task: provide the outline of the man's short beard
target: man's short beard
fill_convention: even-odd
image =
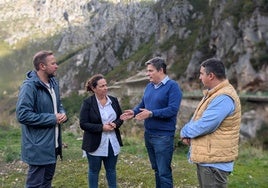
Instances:
[[[50,78],[55,77],[55,74],[49,74],[48,77]]]

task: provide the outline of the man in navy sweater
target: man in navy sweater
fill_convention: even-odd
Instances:
[[[141,102],[132,110],[125,110],[121,117],[122,120],[127,120],[134,117],[138,120],[144,120],[145,131],[144,134],[145,143],[151,164],[152,168],[155,172],[156,188],[173,188],[173,181],[171,164],[174,148],[174,136],[176,128],[176,121],[182,97],[182,93],[179,86],[176,81],[172,80],[167,76],[166,69],[166,64],[163,58],[157,57],[146,62],[147,69],[146,74],[151,82],[146,87]]]

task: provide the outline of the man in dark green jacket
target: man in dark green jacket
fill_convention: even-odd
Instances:
[[[22,160],[28,164],[29,168],[26,183],[26,188],[35,187],[44,187],[48,188],[51,187],[52,181],[55,171],[57,156],[58,154],[62,157],[61,124],[67,120],[67,117],[61,103],[59,91],[59,86],[54,77],[58,68],[55,57],[51,51],[40,51],[33,57],[33,63],[35,70],[27,73],[27,77],[21,86],[16,107],[16,115],[18,120],[21,124],[22,131],[21,154]]]

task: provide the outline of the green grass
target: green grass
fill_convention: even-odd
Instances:
[[[19,159],[20,145],[20,130],[18,129],[14,129],[6,125],[0,125],[0,164],[3,162],[11,162]]]
[[[154,175],[151,169],[147,154],[145,148],[141,130],[140,134],[135,134],[135,138],[128,135],[123,136],[124,145],[119,156],[117,167],[118,188],[150,188],[155,186],[154,179]],[[88,164],[86,158],[82,158],[81,141],[78,136],[66,131],[63,134],[63,142],[69,146],[63,150],[64,157],[63,161],[58,160],[55,176],[53,182],[53,188],[71,188],[76,187],[83,188],[87,188],[87,176]],[[244,188],[259,187],[257,188],[267,187],[268,161],[268,152],[258,148],[245,144],[241,144],[239,158],[236,163],[234,172],[229,177],[229,188]],[[24,184],[27,171],[27,165],[18,160],[20,149],[20,133],[19,129],[6,128],[6,126],[0,126],[0,132],[1,136],[0,145],[0,187],[7,188],[22,188]],[[197,179],[195,171],[195,165],[189,164],[186,159],[187,148],[181,145],[176,147],[174,154],[172,165],[173,172],[174,186],[183,188],[188,187],[198,187]],[[6,152],[5,147],[9,147],[15,154],[14,161],[10,162],[5,161]],[[101,188],[107,187],[105,176],[105,171],[102,169],[100,173],[99,183]],[[130,127],[124,126],[122,132],[126,135],[126,130]]]

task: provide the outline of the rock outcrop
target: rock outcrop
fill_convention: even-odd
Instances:
[[[133,0],[109,0],[105,1],[91,0],[70,1],[60,0],[41,0],[35,1],[17,0],[1,0],[0,5],[0,34],[1,42],[7,49],[3,50],[0,54],[4,55],[4,60],[0,59],[0,71],[5,70],[0,75],[2,82],[8,82],[7,74],[20,75],[24,74],[26,69],[31,69],[32,65],[28,61],[34,53],[32,49],[37,50],[47,47],[53,50],[58,57],[60,66],[59,75],[61,89],[64,96],[82,89],[86,78],[95,73],[107,74],[113,72],[123,66],[122,70],[109,77],[114,92],[118,88],[128,88],[127,92],[130,96],[135,94],[134,98],[138,97],[137,93],[142,92],[142,87],[146,82],[142,70],[147,59],[153,56],[160,55],[167,60],[170,76],[178,81],[185,93],[201,89],[198,78],[200,62],[209,57],[216,57],[223,60],[227,68],[228,78],[240,94],[248,92],[261,93],[268,91],[268,59],[267,55],[268,49],[268,9],[264,1],[228,1],[222,0],[218,1],[158,0],[145,1]],[[260,111],[257,104],[253,109],[244,110],[243,127],[255,126],[251,129],[243,128],[242,132],[247,129],[251,131],[244,134],[255,135],[254,131],[261,125],[267,126],[267,104],[262,104]],[[11,91],[1,86],[1,96],[9,96]],[[247,113],[251,114],[258,113],[258,122],[253,119],[250,122]],[[22,53],[28,57],[20,62],[12,61],[16,56],[23,57]],[[20,82],[15,80],[12,87],[18,87]],[[178,119],[182,126],[185,120]],[[185,100],[185,107],[189,107],[189,103]],[[134,83],[135,77],[140,77]],[[124,72],[126,76],[122,76]]]

